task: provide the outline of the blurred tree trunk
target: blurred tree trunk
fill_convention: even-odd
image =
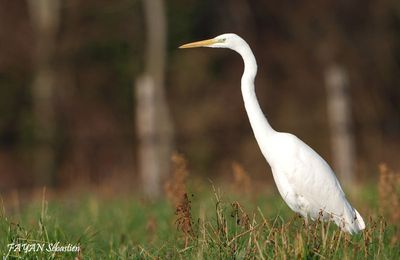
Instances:
[[[55,49],[55,38],[59,23],[60,12],[60,6],[61,2],[58,0],[28,0],[29,11],[35,35],[35,73],[32,88],[33,111],[35,119],[35,136],[36,144],[34,155],[33,169],[38,184],[51,185],[54,181],[55,155],[54,146],[55,124],[55,114],[53,100],[54,92],[55,72],[52,65],[52,61]]]
[[[329,64],[325,72],[325,82],[327,93],[327,102],[331,133],[331,137],[333,150],[333,159],[337,174],[339,174],[344,184],[349,186],[354,184],[354,168],[355,154],[354,137],[352,131],[351,117],[350,94],[348,81],[346,72],[341,66],[334,64]]]
[[[145,70],[141,76],[136,80],[136,103],[137,132],[139,140],[138,156],[139,172],[142,181],[144,192],[151,197],[156,197],[160,194],[161,188],[161,181],[169,172],[170,157],[172,149],[172,139],[173,131],[168,108],[166,101],[164,87],[164,76],[166,52],[166,23],[164,5],[162,0],[143,0],[143,4],[147,29],[147,36],[145,62]]]

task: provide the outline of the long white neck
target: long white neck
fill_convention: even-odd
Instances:
[[[265,157],[268,157],[268,148],[264,145],[276,132],[271,126],[262,111],[258,102],[256,95],[254,82],[257,71],[257,64],[254,55],[251,50],[247,43],[244,42],[241,47],[236,50],[242,57],[244,61],[244,72],[241,79],[241,89],[245,107],[248,117],[256,139],[258,143],[261,150]]]

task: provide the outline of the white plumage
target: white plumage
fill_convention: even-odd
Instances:
[[[245,108],[256,139],[262,153],[271,167],[274,179],[280,194],[284,200],[292,210],[300,214],[305,218],[329,220],[333,220],[341,229],[352,234],[364,229],[365,224],[360,214],[349,203],[333,171],[323,158],[318,155],[314,150],[294,135],[275,131],[270,125],[260,108],[255,92],[254,80],[257,72],[257,66],[255,58],[249,46],[242,38],[235,34],[230,33],[218,36],[212,39],[182,45],[180,48],[209,47],[216,48],[229,48],[240,54],[244,61],[244,72],[241,79],[241,87]]]

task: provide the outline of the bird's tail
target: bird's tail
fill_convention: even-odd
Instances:
[[[359,231],[360,230],[366,229],[364,228],[366,227],[363,219],[359,213],[355,208],[354,210],[356,214],[356,215],[355,219],[356,218],[355,222],[357,223],[358,227]]]
[[[357,210],[352,208],[351,213],[352,214],[347,214],[347,218],[346,216],[345,221],[343,228],[346,231],[352,234],[357,233],[364,229],[365,229],[365,223],[363,219]]]

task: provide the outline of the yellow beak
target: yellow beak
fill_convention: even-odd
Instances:
[[[180,46],[179,48],[189,48],[204,47],[209,46],[218,42],[217,40],[213,39],[209,39],[207,40],[199,41],[186,44]]]

